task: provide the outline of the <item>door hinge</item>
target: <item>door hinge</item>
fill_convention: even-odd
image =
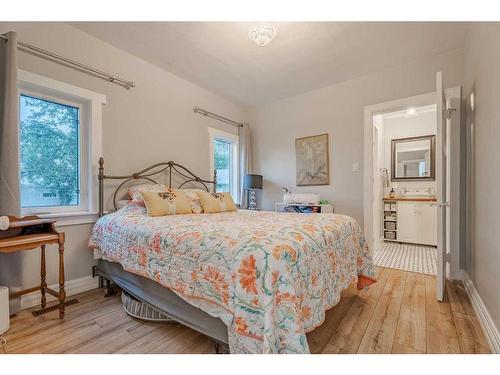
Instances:
[[[452,115],[452,113],[456,111],[456,109],[454,108],[447,108],[445,111],[445,116],[447,120],[451,119]]]

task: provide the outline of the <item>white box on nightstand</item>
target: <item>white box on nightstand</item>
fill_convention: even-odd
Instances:
[[[0,335],[4,333],[10,328],[9,315],[9,291],[7,287],[1,287],[0,285]]]

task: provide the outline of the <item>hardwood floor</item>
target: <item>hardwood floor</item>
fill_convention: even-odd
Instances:
[[[327,312],[324,324],[308,334],[308,341],[312,353],[486,353],[490,352],[465,290],[460,282],[448,282],[446,300],[438,303],[435,298],[435,277],[396,270],[379,268],[378,282],[367,290],[359,291],[352,287],[344,291],[339,304]],[[130,318],[122,309],[119,297],[104,298],[102,290],[93,290],[76,296],[81,303],[68,306],[65,320],[59,320],[57,310],[34,318],[29,311],[23,311],[11,319],[11,328],[6,335],[7,342],[6,353],[214,353],[214,346],[208,338],[180,324],[161,324],[147,323]]]

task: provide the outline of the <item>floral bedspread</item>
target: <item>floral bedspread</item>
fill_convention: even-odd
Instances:
[[[374,281],[374,268],[361,228],[352,217],[334,214],[305,214],[239,210],[235,212],[147,217],[144,207],[130,204],[98,220],[91,235],[90,246],[94,248],[95,257],[120,263],[124,269],[157,281],[193,305],[222,320],[228,327],[230,353],[309,353],[306,333],[323,323],[326,310],[338,303],[342,291],[355,281],[361,289]]]

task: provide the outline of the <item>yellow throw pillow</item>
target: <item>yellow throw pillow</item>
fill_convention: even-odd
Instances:
[[[141,191],[147,210],[148,216],[161,216],[177,214],[192,214],[191,203],[182,191],[170,189],[162,192]]]
[[[190,202],[191,202],[191,205],[192,213],[199,214],[203,213],[203,208],[201,204],[200,199],[197,193],[204,191],[200,189],[182,189],[182,191]],[[174,189],[176,191],[180,189]]]
[[[237,208],[230,194],[231,193],[211,193],[201,191],[197,192],[199,197],[205,213],[213,213],[231,211],[236,211]]]

